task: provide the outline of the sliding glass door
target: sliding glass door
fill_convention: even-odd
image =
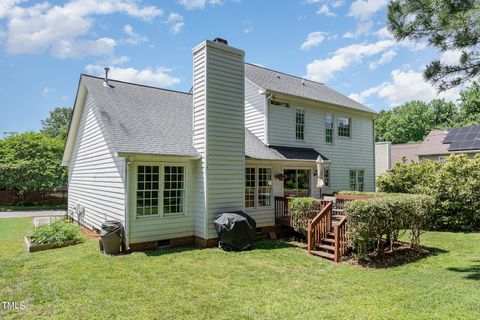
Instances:
[[[285,169],[283,173],[287,176],[284,181],[284,196],[289,197],[306,197],[310,196],[310,170],[304,169]]]

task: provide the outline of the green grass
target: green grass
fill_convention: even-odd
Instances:
[[[99,254],[97,241],[89,239],[81,245],[28,254],[23,246],[22,236],[31,232],[31,220],[27,218],[0,219],[0,301],[27,301],[27,311],[6,311],[4,319],[104,319],[114,317],[118,319],[378,319],[480,319],[480,233],[449,233],[443,232],[428,233],[423,236],[424,244],[438,249],[438,255],[405,265],[389,269],[364,269],[343,264],[337,265],[307,254],[303,250],[282,241],[266,241],[259,243],[253,252],[228,253],[215,249],[193,249],[159,250],[114,257]]]
[[[68,206],[64,205],[51,205],[23,206],[17,205],[19,206],[0,206],[0,212],[19,211],[26,211],[45,210],[66,210]]]

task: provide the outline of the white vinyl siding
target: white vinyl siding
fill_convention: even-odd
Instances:
[[[245,127],[253,133],[257,137],[266,144],[265,127],[265,108],[266,100],[265,95],[259,94],[259,87],[249,81],[250,80],[245,79]]]
[[[199,134],[195,133],[196,144],[203,157],[204,199],[208,199],[204,204],[204,215],[200,212],[204,219],[205,231],[203,235],[206,239],[216,238],[217,234],[214,228],[213,220],[218,213],[229,211],[244,210],[245,127],[245,96],[244,57],[243,51],[212,42],[205,42],[194,49],[194,105],[195,114],[202,114],[204,118],[205,131],[200,135],[203,129],[198,130]],[[194,127],[202,126],[196,116]],[[205,78],[205,85],[195,87],[197,83],[202,85],[201,78]]]
[[[352,168],[365,168],[365,191],[375,191],[374,131],[373,122],[373,115],[339,108],[334,106],[321,103],[308,103],[292,100],[289,108],[268,104],[268,137],[270,145],[278,145],[294,147],[309,147],[315,149],[331,161],[330,172],[330,184],[323,192],[328,193],[344,190],[350,190],[348,170]],[[305,138],[304,142],[295,140],[295,110],[298,106],[305,109]],[[336,125],[338,116],[351,118],[351,138],[338,138]],[[325,128],[325,115],[332,115],[334,124],[333,137],[333,143],[326,143]]]
[[[85,101],[68,169],[69,176],[68,187],[68,211],[85,226],[101,230],[101,224],[106,220],[118,220],[124,223],[125,211],[124,159],[116,156],[110,142],[107,138],[105,130],[101,122],[101,117],[90,95],[88,95]],[[75,213],[78,204],[84,207],[84,216],[78,217]]]

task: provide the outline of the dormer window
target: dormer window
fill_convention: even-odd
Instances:
[[[302,141],[304,140],[305,132],[305,110],[303,109],[297,108],[296,111],[296,140]]]

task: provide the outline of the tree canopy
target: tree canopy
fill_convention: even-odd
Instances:
[[[72,112],[72,108],[62,107],[58,107],[50,111],[49,117],[41,121],[42,125],[42,129],[41,132],[50,137],[54,137],[59,138],[66,139],[68,131],[68,126],[69,122]]]
[[[67,181],[67,173],[65,168],[60,166],[62,156],[64,147],[64,140],[60,138],[53,138],[37,132],[28,132],[19,134],[12,134],[3,139],[0,139],[0,185],[12,190],[17,190],[21,192],[38,191],[49,191],[54,190],[65,185]]]
[[[448,102],[443,99],[435,99],[427,103],[420,101],[411,101],[387,111],[382,110],[377,117],[375,123],[376,141],[389,141],[395,144],[422,141],[431,130],[466,126],[471,125],[480,125],[480,83],[474,81],[469,89],[461,91],[458,106],[452,102]]]
[[[424,77],[433,84],[441,91],[454,87],[480,76],[480,52],[479,48],[480,38],[480,0],[464,0],[460,1],[450,0],[394,0],[389,3],[387,13],[388,27],[397,40],[411,39],[416,41],[427,40],[429,44],[443,51],[453,50],[461,53],[457,64],[448,64],[438,60],[434,60],[429,64],[424,72]]]

